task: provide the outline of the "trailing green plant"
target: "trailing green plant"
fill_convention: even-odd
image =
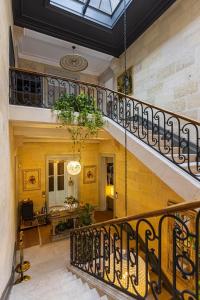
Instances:
[[[79,128],[73,129],[69,129],[72,135],[72,138],[76,139],[80,138],[85,139],[92,135],[97,135],[99,129],[103,127],[104,123],[102,113],[97,109],[94,98],[81,92],[79,95],[67,94],[62,95],[54,104],[52,109],[56,112],[59,119],[63,125],[77,125]],[[86,130],[83,136],[83,130],[79,127],[84,127]]]
[[[81,211],[80,217],[80,221],[82,226],[86,226],[92,224],[92,214],[94,210],[94,206],[88,203],[86,203],[83,207]]]

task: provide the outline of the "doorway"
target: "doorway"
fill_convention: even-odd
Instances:
[[[100,160],[100,175],[101,173],[100,180],[100,210],[102,211],[106,211],[112,213],[113,216],[115,216],[115,159],[114,154],[104,154],[106,155],[101,155]]]
[[[47,184],[48,208],[59,205],[64,205],[66,198],[71,196],[77,199],[78,197],[78,175],[74,176],[68,174],[67,169],[67,165],[70,160],[71,157],[48,157],[47,160]]]

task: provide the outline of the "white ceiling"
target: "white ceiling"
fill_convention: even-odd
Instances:
[[[88,67],[83,73],[91,74],[97,76],[103,73],[109,66],[113,56],[108,55],[97,51],[68,42],[34,31],[28,29],[24,29],[23,34],[20,38],[17,43],[18,49],[18,53],[19,57],[25,59],[35,61],[54,66],[58,67],[60,59],[64,55],[72,53],[72,45],[75,45],[77,47],[75,53],[82,55],[88,60]]]
[[[29,122],[17,121],[13,121],[15,122],[11,122],[13,130],[13,133],[15,137],[20,139],[20,143],[39,142],[68,142],[72,143],[73,141],[69,132],[69,131],[57,124],[49,124]],[[111,137],[108,132],[103,129],[100,129],[97,137],[95,136],[87,139],[86,143],[99,143],[103,141],[111,139]]]

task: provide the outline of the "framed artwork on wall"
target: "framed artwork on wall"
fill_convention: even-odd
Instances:
[[[26,191],[39,190],[41,187],[41,170],[39,169],[24,169],[23,171],[22,169],[23,183],[23,190]]]
[[[83,173],[83,183],[86,184],[95,183],[96,181],[96,167],[95,165],[91,165],[89,166],[84,166]]]
[[[133,92],[133,81],[132,83],[133,77],[132,75],[133,69],[131,66],[127,71],[127,82],[125,76],[125,72],[124,72],[117,77],[117,91],[121,93],[125,93],[125,81],[126,83],[126,93],[127,95],[131,95]]]

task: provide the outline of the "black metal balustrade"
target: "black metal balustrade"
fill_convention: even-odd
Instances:
[[[199,181],[200,179],[200,122],[191,119],[144,102],[100,86],[93,84],[76,81],[57,76],[40,73],[29,72],[18,69],[10,69],[10,104],[47,108],[51,108],[54,102],[62,95],[66,93],[75,94],[86,93],[95,99],[98,107],[106,117],[112,120],[159,153],[167,159]]]
[[[142,214],[135,216],[112,220],[73,230],[70,235],[71,265],[114,287],[136,299],[151,299],[195,300],[199,300],[200,293],[199,278],[199,258],[200,254],[199,243],[199,221],[200,213],[192,210],[200,206],[200,201],[194,203],[174,205],[163,210]]]

